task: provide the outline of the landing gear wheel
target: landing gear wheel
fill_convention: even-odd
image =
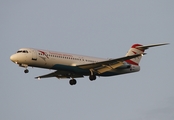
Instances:
[[[69,82],[70,85],[74,85],[78,82],[74,79],[71,79]]]
[[[91,81],[96,80],[96,75],[90,75],[89,78]]]
[[[29,71],[30,70],[26,69],[25,68],[24,73],[28,73]]]

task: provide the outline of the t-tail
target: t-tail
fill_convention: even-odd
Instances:
[[[168,43],[161,43],[163,44],[158,44],[146,45],[144,46],[140,44],[135,44],[131,46],[133,47],[131,47],[126,55],[127,56],[129,56],[137,54],[144,54],[144,51],[149,48],[152,47],[160,46],[170,44]],[[140,61],[142,57],[143,56],[139,56],[139,57],[128,60],[125,61],[128,63],[134,65],[139,65]]]

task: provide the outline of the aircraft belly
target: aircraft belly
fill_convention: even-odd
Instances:
[[[64,71],[68,71],[74,73],[76,73],[84,75],[89,75],[90,71],[87,69],[82,69],[75,66],[64,65],[60,64],[56,64],[52,67],[51,68],[51,69]]]

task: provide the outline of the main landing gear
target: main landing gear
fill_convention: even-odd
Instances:
[[[69,82],[70,85],[76,85],[77,81],[75,79],[71,79]]]
[[[30,70],[26,69],[25,68],[24,73],[28,73],[29,71]]]
[[[96,75],[92,74],[94,75],[90,75],[89,78],[91,81],[97,80],[96,79]]]
[[[94,70],[90,69],[90,74],[89,79],[92,81],[96,80],[96,76],[93,71]]]
[[[76,78],[75,80],[74,78],[70,80],[69,83],[71,85],[76,85],[77,83]],[[94,75],[90,75],[89,78],[91,81],[97,80],[96,79],[96,75],[92,74]]]

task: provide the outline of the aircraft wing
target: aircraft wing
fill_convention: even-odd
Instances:
[[[64,71],[57,71],[44,75],[36,77],[34,78],[38,79],[45,78],[53,77],[57,77],[58,79],[69,78],[76,78],[85,77],[82,75],[74,74]]]
[[[125,63],[122,63],[126,60],[127,60],[141,56],[143,56],[145,53],[141,54],[138,54],[130,56],[128,56],[120,58],[108,60],[95,63],[86,64],[77,66],[78,67],[84,69],[88,69],[98,73],[99,74],[106,72],[119,67],[123,65]]]

